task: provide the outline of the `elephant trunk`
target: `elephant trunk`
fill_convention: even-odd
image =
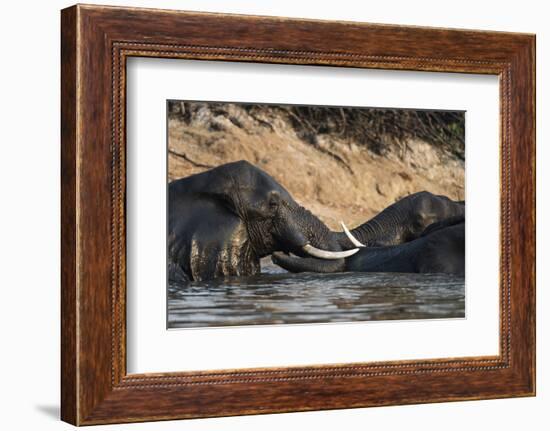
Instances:
[[[306,257],[304,258],[294,257],[278,252],[272,254],[272,261],[274,263],[290,272],[298,273],[303,272],[330,273],[341,272],[345,270],[345,262],[343,259],[337,260],[324,260]]]
[[[280,250],[289,251],[301,256],[312,256],[319,259],[328,260],[341,260],[354,254],[360,249],[356,248],[349,248],[343,251],[341,246],[327,226],[309,211],[298,205],[285,205],[281,210],[275,227],[277,235],[281,244]]]
[[[350,231],[342,221],[341,223],[343,231],[339,232],[331,232],[337,242],[343,250],[347,250],[366,247],[377,246],[381,245],[387,241],[387,237],[391,235],[391,228],[385,228],[373,219],[355,228]]]

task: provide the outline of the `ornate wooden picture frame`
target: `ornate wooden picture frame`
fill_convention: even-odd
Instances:
[[[62,195],[62,321],[61,417],[64,421],[79,425],[360,407],[525,396],[535,395],[535,35],[231,15],[78,5],[62,11],[61,45]],[[334,66],[399,70],[454,72],[498,75],[500,84],[501,215],[500,228],[500,355],[487,357],[466,357],[420,360],[217,371],[128,374],[126,370],[125,149],[126,60],[133,56],[185,59]]]

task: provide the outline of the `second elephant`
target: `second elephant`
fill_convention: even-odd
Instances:
[[[285,255],[281,253],[274,253],[272,257],[273,262],[291,272],[370,272],[432,273],[445,273],[459,275],[465,275],[465,223],[463,217],[454,217],[431,225],[417,238],[411,241],[397,245],[362,248],[358,253],[345,259],[344,263],[325,262],[315,258],[302,258]]]

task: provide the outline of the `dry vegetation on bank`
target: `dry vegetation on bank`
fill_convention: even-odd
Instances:
[[[224,163],[245,159],[269,173],[289,191],[297,201],[311,210],[333,229],[339,229],[339,221],[343,220],[351,227],[362,223],[396,200],[413,192],[426,190],[460,200],[464,199],[464,113],[383,109],[372,109],[253,105],[170,101],[168,122],[169,178],[171,180],[197,173]]]

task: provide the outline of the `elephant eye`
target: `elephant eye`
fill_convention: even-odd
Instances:
[[[270,209],[275,209],[279,206],[280,200],[280,196],[278,193],[274,192],[269,197],[268,204]]]

